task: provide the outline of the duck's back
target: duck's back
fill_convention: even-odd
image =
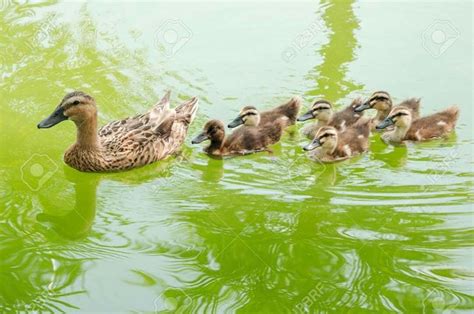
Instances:
[[[334,113],[328,125],[333,126],[340,131],[344,131],[346,128],[351,126],[358,122],[363,115],[363,113],[355,112],[355,108],[363,103],[361,99],[355,99],[351,104],[347,106],[342,110]]]
[[[293,97],[290,101],[275,108],[270,110],[265,111],[260,114],[260,124],[265,124],[272,123],[276,120],[282,118],[287,119],[285,122],[286,126],[295,124],[297,117],[299,111],[301,106],[301,99],[298,97]]]
[[[277,143],[280,139],[286,124],[284,118],[278,118],[272,123],[270,123],[256,127],[252,126],[242,126],[238,128],[226,138],[223,146],[224,150],[230,154],[237,154],[261,151],[265,149],[268,146]]]
[[[336,154],[340,157],[349,157],[360,154],[368,150],[368,138],[370,134],[370,122],[368,119],[355,124],[344,131],[339,133],[338,141],[338,145],[336,150]]]
[[[192,121],[197,109],[197,98],[193,99],[171,110],[165,103],[159,103],[146,113],[109,123],[100,128],[98,132],[101,149],[93,153],[87,153],[75,151],[70,153],[72,159],[80,158],[78,167],[85,171],[118,171],[143,166],[164,158],[174,153],[183,143],[189,125]]]
[[[413,121],[404,139],[405,140],[414,141],[418,141],[430,139],[443,137],[454,129],[458,118],[459,112],[459,108],[456,106],[452,106],[442,111],[432,114],[432,115],[420,118]]]

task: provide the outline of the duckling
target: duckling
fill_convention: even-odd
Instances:
[[[305,121],[311,119],[318,119],[319,122],[308,125],[302,129],[302,133],[309,138],[313,139],[320,127],[328,125],[333,126],[339,131],[344,131],[346,127],[348,127],[359,121],[363,114],[354,111],[355,108],[362,104],[362,99],[354,99],[351,104],[340,111],[334,113],[331,102],[324,100],[318,100],[313,103],[310,110],[303,115],[298,117],[297,121]]]
[[[319,149],[309,154],[312,158],[316,158],[323,162],[332,162],[344,160],[355,156],[367,151],[369,146],[370,123],[368,119],[349,127],[343,132],[338,132],[336,128],[332,126],[324,126],[320,128],[312,142],[304,147],[304,150],[311,151],[317,148]]]
[[[279,141],[287,121],[282,117],[270,124],[260,127],[253,126],[247,127],[241,127],[237,129],[228,136],[225,135],[225,128],[223,123],[218,120],[211,120],[206,123],[201,133],[192,140],[192,144],[198,144],[209,139],[211,143],[204,150],[207,154],[215,156],[242,155],[267,150],[267,146],[275,143]]]
[[[286,127],[294,124],[296,120],[298,113],[300,109],[302,100],[299,96],[293,96],[288,102],[270,110],[264,111],[260,113],[254,106],[246,106],[242,108],[238,116],[231,122],[228,125],[229,128],[234,128],[241,125],[250,126],[259,126],[268,124],[280,119],[280,123],[284,122]]]
[[[165,95],[162,100],[147,112],[136,116],[108,123],[97,130],[97,108],[94,98],[81,91],[74,91],[66,95],[51,115],[38,124],[37,128],[49,128],[65,120],[71,120],[76,124],[77,132],[77,141],[65,152],[64,159],[65,163],[79,171],[90,172],[106,172],[126,170],[146,165],[165,158],[172,154],[180,148],[187,133],[188,127],[193,120],[198,107],[198,101],[195,97],[173,109],[169,108],[170,91]]]
[[[444,137],[454,129],[459,115],[459,108],[456,106],[450,106],[444,110],[422,118],[414,119],[412,115],[412,111],[407,108],[401,106],[397,106],[391,110],[390,114],[380,123],[375,127],[378,129],[384,129],[393,124],[394,129],[383,133],[381,137],[383,141],[387,143],[391,142],[398,143],[406,140],[411,141],[422,141]]]
[[[375,117],[371,120],[371,128],[372,130],[376,129],[375,126],[382,122],[388,115],[393,107],[393,103],[391,97],[389,93],[385,91],[376,91],[363,103],[355,108],[355,112],[361,112],[368,109],[376,109],[377,113]],[[419,118],[420,98],[410,98],[400,103],[398,106],[402,106],[410,110],[414,119]]]

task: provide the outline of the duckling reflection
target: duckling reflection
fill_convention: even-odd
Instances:
[[[73,208],[68,211],[66,215],[54,215],[43,212],[38,214],[35,218],[40,222],[46,222],[52,225],[52,227],[56,232],[69,239],[79,239],[87,236],[92,227],[96,214],[96,192],[99,181],[99,178],[95,175],[90,176],[78,175],[78,172],[66,166],[64,168],[67,179],[73,183],[75,195],[75,202]]]

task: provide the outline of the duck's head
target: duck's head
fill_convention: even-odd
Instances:
[[[198,135],[192,140],[192,144],[198,144],[202,142],[207,140],[216,141],[221,141],[224,139],[225,135],[225,129],[224,125],[221,121],[217,120],[209,120],[205,125],[202,132]]]
[[[375,109],[379,111],[388,111],[391,109],[392,105],[392,101],[390,96],[388,92],[382,91],[377,91],[372,94],[366,101],[358,106],[356,106],[354,110],[357,112],[361,112],[368,109]]]
[[[408,127],[411,125],[412,117],[411,113],[407,108],[396,106],[390,113],[383,121],[376,126],[376,129],[384,129],[388,127],[389,126],[394,125],[397,127],[401,127],[403,128]]]
[[[68,93],[62,100],[51,115],[42,121],[36,126],[39,128],[49,128],[65,120],[69,119],[73,121],[77,124],[82,122],[93,117],[96,117],[97,113],[96,105],[94,99],[90,96],[80,91],[73,91],[75,92]]]
[[[304,147],[304,150],[308,151],[313,150],[319,147],[325,150],[333,150],[336,146],[338,137],[337,132],[335,128],[330,126],[320,127],[312,142]]]
[[[260,120],[260,115],[258,111],[255,107],[251,106],[246,106],[241,109],[241,110],[238,116],[231,122],[228,125],[229,128],[234,128],[238,126],[243,124],[247,126],[256,126],[259,124]]]
[[[303,115],[299,117],[298,117],[297,121],[305,121],[311,119],[318,119],[324,121],[328,121],[330,118],[333,112],[332,105],[329,101],[325,100],[319,100],[315,102],[314,102],[309,111],[308,111]]]

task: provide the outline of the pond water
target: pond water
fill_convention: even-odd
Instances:
[[[0,0],[0,133],[0,312],[14,311],[227,312],[433,312],[474,310],[473,232],[472,21],[472,3],[392,2],[251,2],[75,3],[40,2],[16,4]],[[372,135],[370,153],[346,162],[323,165],[309,161],[300,147],[308,141],[299,132],[302,124],[291,128],[272,152],[222,160],[208,158],[199,146],[190,145],[190,140],[210,117],[230,122],[244,104],[270,109],[298,93],[305,99],[305,110],[314,98],[328,98],[340,108],[357,96],[366,97],[378,89],[388,90],[397,102],[411,96],[422,97],[422,114],[429,114],[455,103],[461,107],[461,114],[455,134],[444,140],[394,147],[383,144],[378,135]],[[75,138],[74,125],[67,121],[47,130],[38,130],[35,125],[52,111],[67,91],[82,89],[97,99],[101,124],[147,110],[169,88],[174,105],[196,94],[200,99],[200,110],[180,155],[127,173],[85,175],[63,164],[62,155]]]

